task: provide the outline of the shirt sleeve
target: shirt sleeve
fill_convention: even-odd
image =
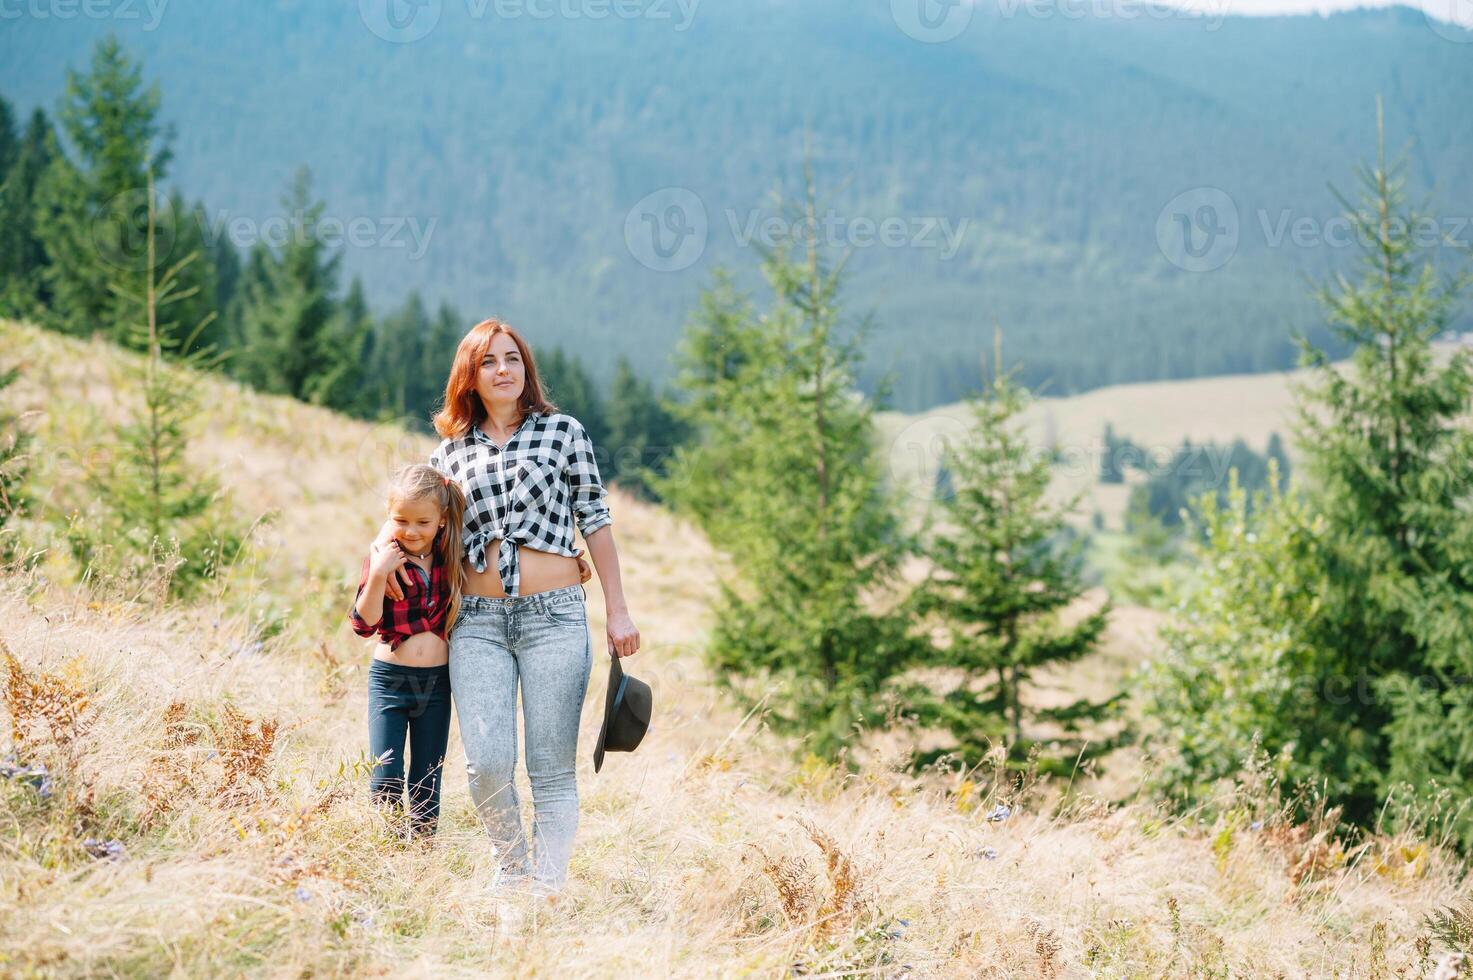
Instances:
[[[349,612],[349,620],[355,633],[362,637],[371,637],[377,634],[377,624],[369,625],[358,612],[356,607],[358,598],[361,596],[367,580],[369,568],[369,560],[365,558],[363,565],[357,592]]]
[[[449,440],[442,440],[428,458],[428,465],[445,476],[450,476],[446,457]]]
[[[593,532],[613,522],[606,500],[606,492],[601,482],[592,443],[582,425],[575,419],[572,423],[571,432],[572,444],[569,451],[565,472],[565,477],[571,490],[572,504],[579,529],[585,539]]]

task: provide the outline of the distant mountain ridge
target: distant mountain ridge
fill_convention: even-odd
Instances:
[[[1325,223],[1339,210],[1325,183],[1353,192],[1353,166],[1374,152],[1374,97],[1385,98],[1390,147],[1408,147],[1407,189],[1453,219],[1473,213],[1473,120],[1462,95],[1473,87],[1473,53],[1409,8],[1290,18],[1128,16],[1124,4],[1103,5],[1109,16],[1073,17],[1077,4],[978,5],[956,37],[929,44],[900,0],[710,0],[684,7],[670,0],[621,6],[637,16],[591,16],[613,3],[435,3],[399,10],[436,15],[424,37],[398,44],[380,5],[267,1],[169,6],[150,19],[16,17],[0,30],[0,91],[21,109],[56,105],[67,66],[83,67],[94,39],[115,30],[162,88],[165,116],[178,127],[172,179],[225,227],[262,233],[295,166],[309,163],[328,213],[366,228],[345,257],[380,307],[396,303],[413,287],[475,315],[501,314],[544,340],[573,347],[606,382],[621,351],[657,380],[670,377],[669,353],[713,266],[723,263],[760,294],[756,250],[734,232],[772,218],[771,190],[799,195],[804,125],[811,125],[820,195],[835,212],[838,245],[855,245],[846,297],[851,313],[875,312],[865,386],[891,371],[894,407],[913,410],[954,400],[975,384],[996,323],[1029,382],[1058,394],[1126,381],[1273,369],[1292,364],[1291,327],[1325,336],[1303,280],[1355,260]],[[942,222],[965,232],[946,258]],[[585,12],[578,18],[534,16],[550,8]]]

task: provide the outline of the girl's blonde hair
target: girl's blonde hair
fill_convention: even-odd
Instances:
[[[390,480],[386,502],[391,508],[394,503],[430,499],[438,505],[445,518],[445,526],[437,536],[435,549],[443,566],[450,595],[444,628],[447,635],[454,626],[462,600],[464,579],[461,559],[465,498],[458,483],[426,464],[410,464],[399,469]]]

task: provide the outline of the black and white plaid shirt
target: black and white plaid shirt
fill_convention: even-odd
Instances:
[[[431,466],[459,483],[465,494],[464,539],[465,556],[479,573],[487,568],[486,545],[500,538],[497,568],[507,596],[519,596],[518,544],[575,558],[580,552],[574,548],[574,522],[584,537],[612,523],[591,442],[578,419],[563,413],[544,414],[532,409],[503,447],[498,445],[476,425],[464,436],[443,440],[428,459]]]

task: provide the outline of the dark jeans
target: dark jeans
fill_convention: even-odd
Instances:
[[[417,835],[434,834],[439,810],[440,784],[448,738],[452,704],[448,664],[436,667],[413,667],[394,664],[374,658],[371,663],[369,682],[369,742],[373,758],[380,759],[389,751],[389,759],[373,768],[371,790],[374,801],[397,811],[401,807],[405,790],[405,749],[407,732],[409,747],[408,790],[411,825]]]

